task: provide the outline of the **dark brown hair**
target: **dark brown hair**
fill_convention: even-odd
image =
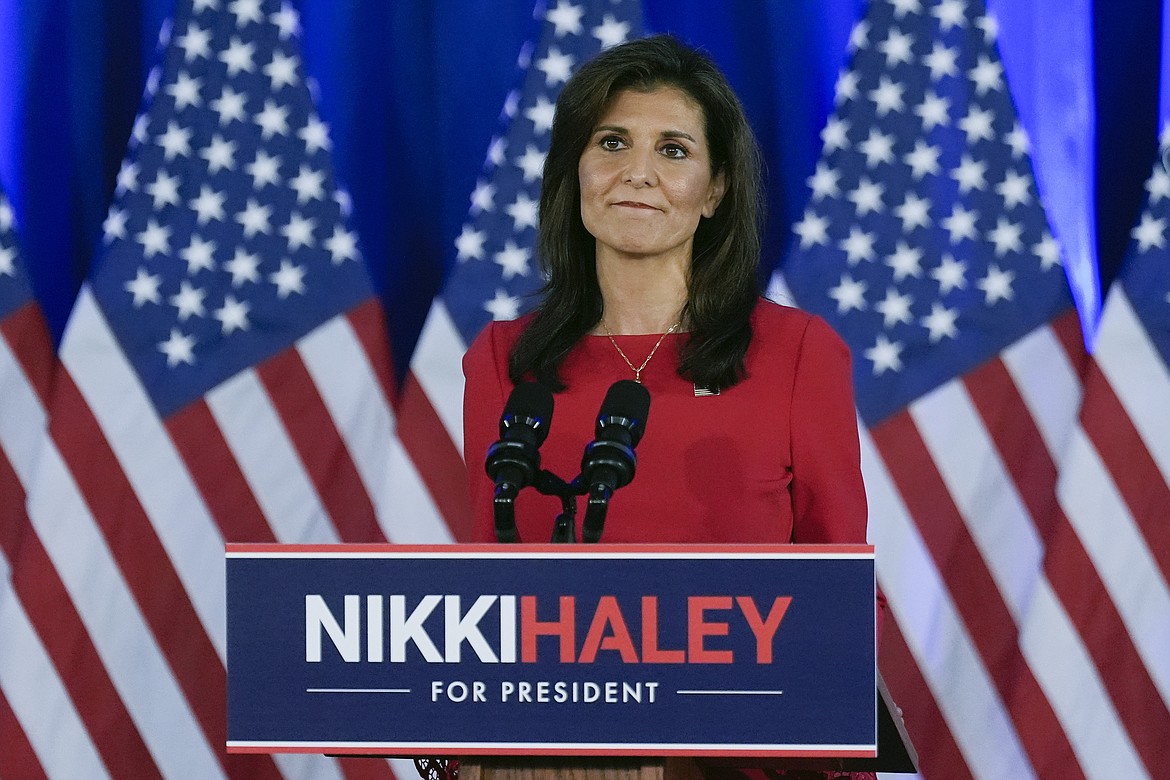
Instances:
[[[701,219],[695,234],[688,297],[682,314],[690,335],[682,347],[679,375],[711,389],[731,387],[744,377],[744,360],[751,337],[750,316],[760,294],[757,273],[762,215],[759,151],[744,112],[728,82],[709,57],[669,36],[655,36],[618,45],[589,60],[567,83],[558,100],[542,182],[538,251],[546,280],[536,314],[511,351],[509,370],[514,383],[530,376],[556,390],[565,389],[558,368],[573,346],[601,320],[603,303],[595,268],[595,241],[582,224],[578,162],[598,122],[618,94],[627,90],[646,92],[669,86],[687,94],[702,110],[713,175],[724,175],[726,192],[713,217]]]

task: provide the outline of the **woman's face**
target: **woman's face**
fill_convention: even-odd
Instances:
[[[694,235],[701,216],[712,217],[724,192],[723,175],[712,177],[703,113],[699,106],[679,89],[664,87],[650,92],[620,91],[600,120],[579,160],[581,215],[585,227],[596,240],[598,259],[610,254],[641,257],[673,256],[684,260],[689,268]]]

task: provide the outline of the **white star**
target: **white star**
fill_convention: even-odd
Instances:
[[[891,28],[887,38],[875,47],[886,56],[886,68],[892,68],[901,63],[909,63],[913,60],[911,49],[913,41],[913,35],[903,34]]]
[[[297,77],[296,70],[297,62],[295,57],[286,56],[279,51],[275,51],[271,62],[263,68],[263,72],[271,80],[271,85],[274,90],[296,83]]]
[[[267,100],[263,110],[255,115],[255,122],[261,129],[261,135],[263,139],[269,139],[276,135],[286,135],[289,129],[287,120],[288,114],[288,109],[277,105],[273,100]]]
[[[1011,147],[1013,158],[1021,157],[1027,154],[1030,150],[1030,143],[1027,135],[1023,128],[1017,123],[1009,133],[1004,137],[1004,141]]]
[[[224,204],[226,197],[224,193],[215,191],[208,184],[202,184],[199,196],[188,203],[189,207],[197,213],[197,225],[204,225],[212,219],[216,219],[221,221],[225,219]]]
[[[236,92],[228,86],[224,85],[219,98],[210,102],[210,107],[218,113],[220,125],[226,125],[233,120],[244,120],[246,94]]]
[[[1032,252],[1041,262],[1041,270],[1046,271],[1051,268],[1061,264],[1059,243],[1049,234],[1045,233],[1041,241],[1032,247]]]
[[[910,296],[901,294],[892,287],[887,289],[886,297],[873,307],[883,315],[884,328],[889,329],[899,323],[909,324],[912,319],[910,310],[912,303]]]
[[[989,14],[979,17],[975,21],[975,26],[984,31],[984,43],[991,43],[995,41],[998,35],[998,23],[997,19]]]
[[[457,260],[464,261],[470,259],[483,260],[484,252],[484,243],[487,237],[485,232],[474,230],[470,224],[464,224],[460,235],[455,242],[457,250]]]
[[[190,21],[185,34],[176,39],[176,45],[184,51],[184,60],[189,63],[198,57],[210,57],[210,49],[211,33]]]
[[[885,184],[872,182],[867,178],[862,178],[855,189],[847,194],[847,199],[855,204],[858,217],[870,212],[881,212],[883,204],[882,199],[885,189]]]
[[[850,100],[855,100],[858,96],[858,88],[860,77],[856,72],[848,69],[841,70],[835,83],[835,101],[838,106]]]
[[[188,106],[197,106],[201,102],[200,93],[201,80],[190,76],[186,71],[180,71],[174,83],[167,86],[165,91],[174,98],[176,110],[180,110]]]
[[[119,172],[116,179],[117,184],[116,188],[116,192],[120,193],[137,190],[139,170],[138,165],[124,160],[121,165]]]
[[[880,77],[878,87],[867,94],[870,100],[874,101],[877,117],[884,117],[892,111],[899,112],[904,111],[905,105],[903,98],[904,86],[891,80],[886,75]]]
[[[534,126],[533,131],[537,134],[548,133],[552,126],[555,114],[555,104],[549,102],[542,93],[536,100],[536,104],[525,111],[525,117],[532,121]]]
[[[1139,251],[1145,252],[1153,247],[1164,248],[1166,244],[1165,237],[1165,232],[1167,225],[1166,220],[1154,217],[1152,213],[1146,211],[1142,216],[1139,224],[1131,232],[1131,237],[1139,243]]]
[[[186,261],[188,266],[187,271],[188,275],[193,276],[201,270],[214,270],[215,264],[213,256],[216,249],[216,243],[209,241],[205,241],[196,235],[192,235],[191,241],[188,247],[180,251],[180,257]]]
[[[12,277],[15,273],[15,262],[16,256],[15,249],[10,247],[8,248],[0,247],[0,276],[5,276]]]
[[[314,239],[313,232],[315,225],[315,220],[303,216],[294,211],[290,216],[288,224],[280,229],[280,233],[285,237],[288,243],[288,250],[291,252],[298,248],[311,245]]]
[[[527,227],[535,228],[537,224],[539,202],[532,200],[525,192],[519,192],[514,202],[505,208],[505,212],[514,220],[514,231],[518,232]]]
[[[233,258],[224,264],[224,268],[232,275],[232,287],[240,287],[245,281],[254,283],[259,281],[258,271],[259,259],[257,255],[248,253],[241,247],[237,247]]]
[[[874,245],[876,234],[864,232],[858,225],[851,225],[849,236],[840,242],[838,246],[847,253],[847,263],[852,266],[862,261],[871,261],[875,258]]]
[[[958,311],[954,309],[949,309],[934,301],[930,314],[919,321],[928,329],[930,342],[937,343],[944,337],[957,338],[958,332],[956,326]]]
[[[250,43],[244,44],[239,37],[233,37],[227,49],[220,53],[219,59],[227,65],[227,72],[229,77],[234,77],[242,71],[251,72],[254,68],[254,45]]]
[[[148,260],[156,255],[165,255],[170,253],[169,241],[172,229],[168,226],[160,226],[153,217],[148,220],[148,224],[145,230],[134,237],[143,247],[145,256]]]
[[[1002,83],[1002,65],[998,62],[992,61],[985,55],[980,55],[975,68],[968,72],[968,77],[974,82],[976,94],[981,97],[991,90],[1000,90]]]
[[[967,145],[974,145],[979,139],[990,140],[994,137],[992,123],[995,115],[989,110],[982,110],[972,104],[965,118],[959,119],[958,125],[967,136]]]
[[[546,155],[541,153],[535,146],[529,145],[526,150],[525,154],[516,160],[516,165],[523,171],[524,181],[529,182],[535,181],[541,178],[544,163]]]
[[[128,215],[126,211],[113,206],[111,206],[105,219],[102,226],[104,240],[108,243],[115,239],[126,239],[126,226]],[[0,231],[8,229],[0,223]],[[0,206],[1,210],[6,204]],[[4,222],[1,218],[0,222]]]
[[[1015,272],[1000,270],[996,264],[991,264],[985,277],[976,282],[976,286],[983,290],[985,294],[985,304],[989,306],[1001,300],[1011,300],[1015,294],[1011,286],[1015,277]]]
[[[164,159],[169,161],[178,156],[189,156],[191,152],[190,145],[191,130],[180,127],[172,120],[163,135],[159,137],[158,143],[164,150]]]
[[[243,227],[244,237],[249,238],[259,233],[271,233],[271,227],[269,222],[271,215],[271,208],[260,204],[254,199],[249,198],[244,210],[237,214],[236,219]]]
[[[930,274],[940,285],[940,296],[945,295],[953,290],[966,288],[966,267],[965,263],[958,261],[950,254],[944,254],[938,267],[931,270]]]
[[[893,152],[894,138],[893,134],[883,134],[876,128],[872,128],[867,139],[857,146],[865,156],[867,167],[872,168],[883,162],[892,162],[894,158]]]
[[[305,271],[303,267],[294,265],[288,260],[282,260],[279,270],[269,275],[268,279],[277,287],[277,297],[284,300],[293,292],[304,294],[304,280]]]
[[[903,157],[903,161],[910,166],[912,175],[916,180],[920,180],[927,174],[936,174],[940,171],[939,160],[941,153],[940,147],[928,145],[923,139],[917,139],[914,150]]]
[[[14,221],[14,213],[6,197],[0,191],[0,231],[7,231],[13,228]]]
[[[907,191],[905,201],[893,211],[903,223],[902,227],[903,233],[910,233],[915,227],[928,227],[932,222],[929,215],[930,201],[919,197],[912,191]]]
[[[581,20],[585,9],[564,0],[558,0],[557,7],[546,11],[546,20],[553,24],[555,37],[560,38],[567,34],[580,34],[582,30]]]
[[[154,210],[158,211],[166,205],[179,205],[179,194],[178,190],[179,180],[177,176],[168,176],[165,171],[160,169],[154,182],[146,185],[144,189],[152,196]]]
[[[940,222],[950,235],[951,244],[957,244],[964,239],[974,239],[976,235],[976,221],[978,217],[978,213],[974,211],[968,211],[961,203],[956,203],[952,209],[951,215]]]
[[[812,191],[812,201],[818,201],[826,197],[837,197],[840,193],[838,182],[841,174],[839,170],[831,167],[822,161],[818,161],[814,175],[808,178],[806,182]]]
[[[907,13],[920,13],[922,10],[920,0],[891,0],[891,3],[894,7],[894,15],[896,19],[901,19],[905,17]]]
[[[864,295],[867,289],[867,284],[863,281],[854,280],[847,274],[843,274],[839,285],[829,290],[828,295],[837,302],[837,313],[843,315],[853,309],[861,311],[865,309],[866,304]]]
[[[502,289],[498,288],[493,299],[485,302],[484,309],[490,313],[494,320],[513,320],[519,315],[519,299],[509,295]]]
[[[922,58],[930,71],[932,80],[936,82],[940,80],[945,76],[956,76],[958,72],[957,65],[958,49],[948,48],[940,41],[935,41],[931,53]]]
[[[529,250],[518,247],[513,241],[507,240],[504,249],[493,256],[494,262],[501,267],[503,280],[508,280],[517,275],[527,276],[529,272],[529,262],[531,254]]]
[[[603,50],[624,42],[628,37],[630,30],[630,25],[625,22],[619,22],[610,14],[606,14],[603,18],[603,23],[599,26],[591,29],[591,33],[600,43]]]
[[[949,98],[940,97],[932,92],[927,92],[919,105],[915,107],[914,112],[922,119],[924,132],[929,131],[935,127],[949,125],[949,114],[950,102]]]
[[[334,227],[334,232],[324,243],[325,249],[331,253],[331,261],[334,265],[338,265],[347,260],[356,260],[359,256],[356,233],[345,230],[341,225]]]
[[[952,177],[958,182],[960,193],[965,194],[973,190],[983,190],[986,186],[985,176],[988,165],[984,162],[973,160],[968,154],[964,154],[961,159],[960,166],[952,171]]]
[[[805,213],[801,221],[793,225],[793,232],[800,236],[800,248],[806,248],[816,245],[828,245],[828,235],[827,230],[829,222],[827,218],[817,215],[813,210],[809,209]]]
[[[1029,203],[1032,199],[1030,191],[1031,178],[1020,174],[1012,169],[1008,169],[1005,174],[1005,178],[1003,182],[996,186],[996,192],[1003,198],[1005,207],[1009,209],[1021,204]]]
[[[196,342],[194,337],[182,335],[177,328],[172,328],[169,339],[158,344],[158,349],[167,356],[167,366],[173,368],[180,363],[194,364],[193,348]]]
[[[221,134],[216,134],[208,145],[201,150],[200,155],[208,162],[208,173],[213,174],[223,169],[232,170],[236,167],[234,156],[237,145],[235,141],[229,141],[223,138]]]
[[[219,7],[218,2],[220,0],[194,0],[193,9],[197,14],[201,11],[209,9],[216,9]]]
[[[965,26],[965,3],[961,0],[942,0],[937,7],[931,11],[932,15],[939,19],[941,31],[945,32],[956,26]]]
[[[237,27],[244,27],[246,22],[260,22],[262,18],[260,11],[260,0],[236,0],[229,5],[229,9],[237,18]]]
[[[557,46],[549,47],[548,55],[544,59],[536,61],[536,68],[545,74],[545,83],[548,88],[567,81],[572,71],[575,60],[573,56],[561,53]]]
[[[303,204],[315,199],[323,199],[325,194],[323,189],[324,175],[323,171],[313,169],[306,165],[302,165],[297,176],[289,180],[289,184],[297,193],[297,204]]]
[[[281,179],[279,172],[280,162],[279,158],[270,156],[262,149],[257,151],[257,155],[254,161],[245,167],[253,179],[253,188],[258,191],[266,184],[278,184]]]
[[[893,276],[895,281],[903,281],[907,276],[920,277],[922,273],[921,264],[923,253],[921,249],[910,248],[904,241],[899,241],[894,253],[886,257],[886,265],[893,269]]]
[[[864,351],[863,355],[873,363],[873,372],[875,376],[880,376],[888,370],[898,372],[902,367],[900,356],[903,346],[901,342],[890,342],[884,333],[879,333],[876,338],[876,342],[874,346]]]
[[[489,212],[494,210],[494,199],[496,192],[496,187],[491,183],[481,179],[477,183],[470,197],[472,214],[476,215],[485,211]]]
[[[297,133],[305,144],[307,153],[312,154],[322,149],[327,150],[331,149],[331,142],[329,138],[329,129],[327,124],[319,119],[317,115],[311,114],[305,127]]]
[[[213,316],[221,322],[221,333],[226,336],[237,330],[248,330],[250,326],[248,315],[251,306],[246,301],[242,302],[236,300],[234,296],[230,295],[225,296],[223,306],[213,312]]]
[[[192,316],[204,317],[206,313],[203,300],[207,292],[199,288],[195,288],[186,280],[181,280],[180,291],[169,299],[170,303],[178,309],[177,316],[179,322],[185,322]]]
[[[300,27],[298,13],[288,2],[283,2],[280,10],[269,17],[270,21],[278,28],[278,34],[281,40],[287,40],[291,37],[300,33]]]
[[[124,289],[131,293],[133,297],[133,303],[136,308],[141,306],[148,302],[157,304],[161,302],[159,287],[161,283],[161,277],[147,273],[145,268],[140,267],[137,271],[136,278],[124,284]]]
[[[824,145],[824,153],[828,153],[839,149],[845,149],[848,145],[848,137],[849,123],[837,117],[832,117],[828,121],[825,127],[820,134]]]
[[[1157,165],[1154,169],[1153,173],[1146,183],[1145,188],[1149,194],[1149,201],[1151,205],[1157,203],[1161,200],[1170,197],[1170,175],[1162,166]]]

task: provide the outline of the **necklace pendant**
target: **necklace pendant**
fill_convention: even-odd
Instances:
[[[640,373],[642,372],[639,370],[635,370],[635,376],[634,381],[639,384],[641,384]]]

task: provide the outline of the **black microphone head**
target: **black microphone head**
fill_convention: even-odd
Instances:
[[[606,428],[615,423],[628,429],[631,439],[630,446],[636,446],[644,432],[650,403],[650,394],[641,383],[628,379],[615,382],[607,392],[600,409],[594,436],[600,438]]]
[[[536,446],[540,446],[547,437],[553,413],[554,401],[551,393],[543,384],[530,381],[516,385],[508,398],[500,423],[499,429],[501,438],[507,438],[508,431],[515,423],[523,421],[524,425],[531,428],[534,435]]]

